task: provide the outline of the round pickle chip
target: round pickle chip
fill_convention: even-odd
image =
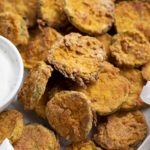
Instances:
[[[35,108],[43,94],[44,94],[48,80],[51,76],[52,68],[44,63],[45,62],[42,62],[40,63],[29,71],[29,73],[25,80],[23,85],[19,93],[18,98],[23,105],[26,110],[33,110]]]
[[[113,17],[114,15],[114,2],[111,0],[71,0],[65,0],[65,11],[67,15],[70,22],[77,28],[82,32],[84,32],[88,34],[96,35],[104,33],[108,31],[111,27],[114,21]]]
[[[91,82],[95,82],[98,78],[99,73],[101,69],[101,67],[100,63],[105,59],[106,55],[103,45],[99,42],[96,38],[87,36],[83,36],[77,33],[71,33],[59,39],[55,42],[51,49],[49,50],[48,61],[51,64],[55,67],[55,69],[62,73],[64,76],[73,80],[80,84],[82,86],[83,86],[87,83]]]
[[[118,150],[124,150],[137,149],[138,144],[139,144],[143,141],[146,136],[148,132],[147,124],[146,123],[143,113],[140,111],[135,111],[131,112],[124,112],[120,113],[120,112],[107,117],[106,121],[102,123],[99,124],[97,133],[95,134],[94,138],[95,142],[103,148],[105,149]]]
[[[38,0],[38,15],[41,20],[44,21],[47,25],[55,28],[64,27],[68,24],[68,20],[66,15],[64,11],[64,0]]]
[[[14,13],[8,12],[3,12],[5,13],[0,13],[0,34],[5,37],[7,38],[16,45],[23,44],[27,44],[29,37],[29,36],[26,23],[20,15]]]
[[[23,129],[23,117],[21,113],[16,110],[6,110],[8,111],[1,112],[0,115],[0,143],[2,143],[5,138],[8,138],[12,144],[13,143],[16,142],[21,136]]]
[[[114,36],[112,40],[112,44],[110,47],[110,49],[112,57],[114,57],[115,61],[118,66],[124,66],[132,68],[134,67],[138,67],[147,63],[150,59],[150,44],[149,42],[142,33],[135,31],[125,31],[127,32],[120,33]]]
[[[53,127],[59,135],[70,141],[75,142],[77,142],[86,139],[92,127],[93,117],[91,109],[88,98],[82,93],[73,91],[62,91],[58,93],[48,102],[46,110],[46,113],[49,124]]]
[[[60,146],[58,142],[54,133],[50,130],[41,125],[37,124],[29,124],[24,127],[22,135],[20,139],[15,143],[14,144],[14,149],[17,150],[59,150],[60,148]]]

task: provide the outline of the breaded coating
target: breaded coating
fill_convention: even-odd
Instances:
[[[21,113],[16,110],[6,110],[8,111],[1,112],[0,115],[0,143],[2,143],[5,138],[8,138],[12,144],[13,143],[16,142],[21,136],[23,129],[23,117]]]
[[[115,74],[120,72],[120,69],[116,67],[114,67],[114,65],[109,62],[105,61],[101,63],[101,73],[110,73]]]
[[[54,65],[55,69],[62,73],[65,77],[69,78],[83,86],[87,83],[93,82],[97,80],[101,67],[100,68],[100,63],[105,59],[106,55],[103,46],[96,38],[87,36],[83,36],[77,33],[70,33],[59,40],[53,45],[49,52],[48,58],[48,62],[53,65]]]
[[[30,38],[28,44],[24,45],[20,45],[18,48],[20,51],[21,55],[23,59],[24,65],[27,68],[31,68],[37,64],[41,61],[46,61],[47,55],[48,55],[48,51],[51,47],[53,43],[61,37],[62,37],[55,29],[48,27],[47,27],[40,30],[41,29],[36,29],[31,32]]]
[[[38,0],[38,14],[39,18],[43,20],[47,25],[55,28],[61,27],[65,27],[68,23],[68,20],[66,15],[64,11],[64,0]]]
[[[59,144],[56,138],[54,133],[50,130],[41,125],[37,124],[29,124],[24,127],[22,135],[20,139],[13,145],[15,150],[59,150],[60,148]]]
[[[62,91],[58,93],[48,102],[46,110],[47,119],[48,119],[50,125],[55,129],[58,134],[68,140],[72,141],[73,142],[77,142],[86,139],[86,138],[92,127],[93,116],[92,113],[88,98],[82,93],[73,91]]]
[[[112,0],[65,0],[65,11],[67,15],[70,22],[77,28],[82,32],[86,32],[84,33],[95,35],[104,33],[108,31],[111,27],[114,20],[113,18],[114,12],[114,4]]]
[[[147,124],[146,123],[143,113],[139,111],[133,111],[135,112],[121,113],[120,112],[107,117],[106,121],[100,124],[99,124],[97,133],[96,134],[94,137],[95,142],[103,148],[105,149],[116,150],[124,150],[137,149],[137,145],[143,141],[146,136],[148,132]]]
[[[132,67],[137,67],[142,65],[146,63],[150,60],[150,44],[146,38],[145,39],[144,35],[139,32],[130,31],[126,31],[128,32],[121,33],[114,36],[112,40],[112,44],[110,47],[111,54],[114,58],[117,65],[120,66]]]
[[[18,98],[23,105],[26,110],[33,110],[37,104],[44,93],[45,91],[48,80],[50,78],[52,70],[52,68],[44,63],[45,62],[42,62],[30,70],[28,75],[25,80],[20,92]]]
[[[0,12],[8,12],[17,14],[21,16],[26,22],[28,26],[29,27],[30,27],[34,26],[36,22],[37,8],[37,0],[29,0],[28,2],[25,0],[1,0],[0,3]]]
[[[103,44],[106,51],[106,55],[108,60],[110,56],[110,48],[112,37],[112,36],[106,33],[107,34],[104,34],[100,36],[96,36],[97,39]]]
[[[145,81],[144,81],[142,76],[141,71],[140,71],[136,69],[123,69],[122,71],[121,69],[121,74],[128,79],[129,83],[130,81],[129,93],[127,97],[127,99],[123,104],[120,109],[122,110],[129,111],[139,109],[146,107],[146,104],[141,100],[140,95],[144,85],[145,85]]]
[[[78,87],[74,87],[73,90],[76,90],[82,92],[88,96],[91,102],[92,109],[98,113],[100,115],[107,115],[112,113],[118,110],[124,102],[125,102],[129,92],[129,83],[127,79],[122,76],[117,72],[113,71],[114,72],[107,72],[101,73],[99,78],[95,83],[91,84],[90,84],[85,88]]]
[[[149,62],[143,66],[142,69],[142,75],[145,80],[148,81],[150,80],[150,62]]]
[[[103,150],[101,148],[96,146],[93,141],[89,140],[84,140],[86,141],[83,141],[79,143],[73,144],[67,147],[65,150]]]
[[[149,27],[150,21],[150,1],[146,0],[127,0],[129,1],[124,1],[117,4],[116,3],[115,14],[115,24],[118,32],[121,32],[135,30],[141,31],[150,41],[150,25]]]
[[[7,38],[16,45],[22,44],[26,44],[28,41],[29,36],[26,24],[24,20],[18,15],[13,13],[6,12],[4,13],[0,13],[0,34],[3,36]]]

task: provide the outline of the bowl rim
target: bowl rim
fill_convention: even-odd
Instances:
[[[0,101],[0,111],[4,110],[13,100],[15,97],[22,84],[24,73],[24,67],[23,63],[22,58],[18,50],[14,44],[6,38],[0,35],[0,41],[3,42],[8,45],[11,49],[11,51],[14,53],[16,60],[17,58],[19,71],[18,74],[18,80],[17,80],[15,85],[11,92],[10,92],[9,96],[6,97],[6,99]],[[8,51],[7,48],[6,51]]]

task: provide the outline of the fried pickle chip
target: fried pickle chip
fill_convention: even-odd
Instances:
[[[29,124],[24,127],[22,135],[20,139],[15,143],[14,144],[14,149],[17,150],[59,150],[59,144],[56,138],[54,133],[50,130],[49,130],[43,126],[39,124]]]
[[[129,111],[142,108],[146,106],[146,104],[141,100],[140,95],[141,92],[145,83],[145,81],[144,81],[142,76],[141,71],[140,71],[136,69],[123,69],[122,71],[121,69],[121,74],[125,77],[127,78],[130,83],[129,93],[127,97],[127,99],[123,104],[120,109],[123,110]]]
[[[113,18],[114,10],[114,4],[112,0],[77,0],[79,1],[73,0],[65,0],[65,11],[67,15],[70,22],[77,28],[82,32],[95,35],[96,34],[101,34],[107,32],[110,28],[111,27],[114,20]]]
[[[26,78],[24,83],[22,87],[20,93],[19,91],[19,96],[18,98],[23,105],[26,110],[33,110],[37,104],[44,93],[49,77],[50,78],[52,70],[52,68],[44,63],[45,62],[42,62],[36,66],[30,70],[30,71],[27,77]]]
[[[99,36],[95,37],[103,44],[106,51],[106,54],[108,60],[110,56],[110,49],[109,48],[111,44],[112,36],[106,33],[106,34]]]
[[[49,26],[57,28],[59,27],[63,27],[67,25],[68,21],[67,17],[64,11],[64,0],[38,0],[38,6],[39,6],[38,10],[38,14],[39,18],[40,18]]]
[[[150,60],[150,45],[146,38],[140,32],[128,31],[127,32],[121,33],[114,36],[112,40],[112,44],[110,47],[111,54],[114,58],[117,65],[122,66],[132,67],[137,67],[142,65],[146,63]]]
[[[150,21],[150,2],[146,0],[127,0],[129,1],[124,1],[117,4],[116,3],[115,14],[115,24],[118,32],[122,32],[126,31],[137,30],[143,33],[149,40],[150,38],[150,25],[149,27]]]
[[[149,62],[143,66],[142,69],[142,75],[145,80],[149,81],[150,79],[150,62]]]
[[[143,141],[146,136],[148,132],[147,124],[146,123],[143,113],[139,111],[133,111],[135,112],[121,113],[120,112],[107,117],[106,122],[99,124],[98,129],[98,131],[94,137],[95,142],[103,148],[107,149],[116,150],[128,150],[132,148],[134,148],[135,149],[139,143]]]
[[[55,69],[62,73],[65,77],[69,78],[83,86],[87,83],[96,81],[98,77],[98,75],[100,71],[100,64],[105,58],[105,52],[102,44],[95,38],[87,36],[83,36],[77,33],[72,33],[65,36],[56,42],[55,43],[52,47],[49,52],[48,58],[48,62],[53,65],[54,65]]]
[[[96,146],[93,142],[94,141],[86,140],[79,143],[73,144],[72,145],[67,147],[65,150],[103,150],[101,148]]]
[[[21,55],[23,59],[24,65],[27,68],[31,68],[37,64],[41,61],[46,61],[46,58],[48,54],[48,51],[51,47],[54,42],[62,36],[56,31],[56,30],[49,27],[45,27],[47,28],[43,28],[42,30],[36,29],[35,30],[31,32],[31,35],[28,44],[24,45],[20,45],[18,48],[20,51]]]
[[[37,8],[37,0],[29,0],[28,2],[25,0],[3,0],[1,1],[0,2],[0,12],[8,12],[17,14],[21,16],[26,22],[28,26],[29,27],[30,27],[34,26],[36,22]]]
[[[107,72],[105,69],[106,72],[105,73],[101,73],[99,78],[95,83],[91,84],[90,84],[85,88],[77,87],[73,87],[73,90],[76,90],[82,92],[88,96],[91,102],[92,109],[98,113],[100,115],[107,115],[112,113],[118,110],[124,102],[125,102],[129,92],[129,83],[127,79],[122,76],[117,72],[115,74],[115,71],[111,72]]]
[[[24,20],[18,15],[13,13],[6,12],[4,13],[0,13],[0,34],[3,36],[7,38],[16,45],[21,44],[26,44],[28,41],[29,36],[26,24]]]
[[[73,91],[62,91],[58,93],[48,102],[46,110],[47,120],[48,118],[49,123],[59,134],[61,136],[68,140],[75,142],[81,141],[82,140],[86,138],[92,127],[93,116],[92,113],[88,98],[82,93]]]
[[[7,111],[1,112],[0,115],[0,143],[2,143],[5,138],[8,138],[11,142],[12,143],[16,142],[21,136],[23,129],[23,117],[21,113],[15,110],[9,110]]]

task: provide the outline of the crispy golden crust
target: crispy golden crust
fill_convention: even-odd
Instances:
[[[15,110],[7,110],[9,111],[5,111],[1,113],[0,114],[0,143],[2,143],[5,138],[8,138],[11,142],[12,143],[16,142],[20,137],[22,133],[23,129],[23,117],[21,113]]]
[[[72,145],[67,147],[65,150],[103,150],[101,148],[96,146],[93,142],[94,141],[86,140],[79,143],[73,144]]]
[[[106,61],[105,61],[101,63],[101,73],[110,73],[115,74],[120,72],[120,69],[116,67],[112,66],[114,65]]]
[[[88,99],[83,93],[72,91],[63,91],[58,93],[48,102],[46,110],[47,118],[50,124],[60,135],[66,139],[71,141],[76,142],[80,141],[86,138],[92,127],[92,113],[90,105]]]
[[[66,15],[64,11],[64,0],[38,0],[38,14],[39,18],[41,18],[45,23],[46,21],[46,24],[52,27],[58,28],[59,27],[63,27],[67,25],[68,24],[68,20]]]
[[[27,2],[26,0],[4,0],[0,1],[0,11],[3,12],[7,12],[9,11],[11,13],[15,13],[21,16],[26,22],[29,27],[33,27],[31,26],[35,25],[36,21],[36,17],[37,11],[36,13],[37,7],[37,1],[35,0],[31,0]]]
[[[36,66],[30,70],[30,71],[24,82],[23,86],[20,91],[19,94],[18,98],[24,106],[25,109],[28,110],[33,110],[37,104],[44,93],[49,77],[50,78],[52,70],[52,68],[44,63],[45,62],[42,62]]]
[[[84,87],[85,83],[93,82],[97,80],[100,69],[100,64],[105,58],[105,52],[103,49],[103,47],[99,41],[95,38],[87,36],[83,36],[77,33],[72,33],[65,36],[58,41],[54,44],[49,52],[48,59],[49,63],[51,64],[66,77],[71,79],[77,82]]]
[[[129,83],[130,81],[129,93],[127,97],[127,99],[123,104],[120,109],[123,110],[129,111],[139,109],[146,107],[146,104],[141,100],[140,95],[141,92],[145,83],[145,82],[142,77],[142,75],[140,71],[136,69],[123,69],[125,70],[121,70],[121,74],[128,79]]]
[[[65,0],[65,11],[67,15],[70,22],[77,28],[82,32],[84,32],[90,34],[100,34],[104,33],[108,31],[112,25],[113,21],[114,5],[113,1],[111,0],[89,0],[77,0],[79,1],[73,0]]]
[[[0,34],[5,37],[9,39],[11,41],[16,45],[21,44],[26,44],[28,41],[29,36],[28,33],[26,24],[24,20],[18,15],[13,13],[6,12],[4,13],[0,13]]]
[[[43,126],[38,124],[29,124],[24,127],[23,133],[21,137],[14,145],[14,149],[17,150],[59,150],[59,146],[60,147],[58,142],[56,138],[54,133],[50,130],[49,130]]]
[[[75,90],[85,93],[90,99],[91,101],[91,105],[94,111],[95,111],[100,115],[107,115],[112,113],[118,110],[122,104],[126,101],[126,97],[128,96],[129,90],[129,83],[127,79],[122,76],[118,73],[112,72],[108,72],[104,73],[101,73],[99,78],[95,83],[91,84],[88,85],[87,88],[83,88],[77,87]]]
[[[143,32],[148,39],[150,39],[150,25],[149,27],[150,22],[149,17],[150,19],[150,2],[146,0],[127,0],[129,1],[124,1],[119,3],[116,5],[115,14],[115,21],[116,27],[118,32],[122,32],[126,31],[137,30]],[[127,9],[124,9],[125,8]]]
[[[143,113],[139,111],[134,111],[136,112],[121,113],[117,113],[112,115],[107,118],[106,122],[102,123],[98,126],[98,131],[96,135],[94,137],[95,142],[102,147],[106,149],[117,150],[129,150],[129,149],[137,147],[138,144],[143,141],[147,134],[148,130],[147,126]]]
[[[106,34],[99,36],[95,37],[103,44],[106,51],[106,54],[108,60],[110,56],[110,48],[112,37],[112,36],[106,33]]]
[[[115,59],[117,65],[121,66],[134,67],[140,66],[148,62],[149,59],[150,61],[150,45],[146,38],[139,32],[130,31],[126,31],[128,32],[121,33],[114,36],[112,40],[112,44],[110,48],[111,54]]]
[[[150,79],[150,62],[149,62],[143,66],[142,69],[142,75],[145,80],[149,81]]]
[[[24,65],[27,68],[31,68],[37,64],[41,61],[46,61],[46,58],[48,54],[48,51],[51,47],[53,43],[61,37],[62,37],[55,29],[48,27],[42,29],[41,30],[37,29],[36,29],[31,32],[31,35],[28,44],[24,45],[20,45],[18,48],[20,51],[21,55],[23,59]]]

